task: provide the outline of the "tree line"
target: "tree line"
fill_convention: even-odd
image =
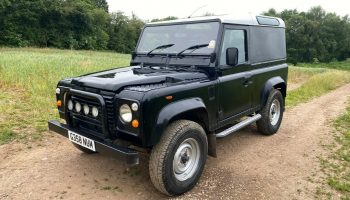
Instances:
[[[129,53],[133,51],[135,47],[140,33],[145,21],[139,19],[136,15],[128,16],[121,12],[109,12],[108,3],[104,0],[0,0],[0,46],[26,47],[27,46],[72,49],[107,50],[111,50],[122,53]],[[348,16],[341,17],[333,13],[328,13],[320,7],[315,7],[306,12],[300,12],[296,10],[285,10],[281,12],[271,9],[264,13],[265,15],[281,17],[286,23],[287,52],[289,61],[294,63],[301,62],[328,62],[334,60],[343,60],[350,57],[350,20]],[[153,19],[152,22],[165,20],[176,19],[176,17],[171,16],[161,19]]]
[[[24,46],[49,47],[71,49],[112,50],[123,53],[130,53],[134,48],[144,22],[135,16],[129,17],[125,16],[122,12],[108,13],[108,5],[106,0],[0,0],[0,46],[26,47]]]
[[[350,57],[350,18],[347,16],[342,17],[337,15],[334,13],[328,13],[319,6],[311,8],[308,12],[299,12],[296,10],[285,10],[281,12],[277,12],[273,8],[262,14],[265,15],[281,17],[286,23],[286,32],[287,54],[289,62],[296,64],[298,62],[328,62],[336,60],[341,61]]]

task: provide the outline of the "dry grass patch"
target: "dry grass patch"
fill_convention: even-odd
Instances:
[[[308,101],[312,99],[320,96],[345,84],[350,83],[350,72],[337,70],[318,69],[318,73],[310,75],[305,83],[296,89],[289,91],[286,100],[286,106],[294,106],[300,103]],[[305,75],[295,76],[300,77]],[[314,69],[308,69],[312,71]]]

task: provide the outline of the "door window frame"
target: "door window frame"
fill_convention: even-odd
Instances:
[[[232,68],[232,66],[225,65],[221,65],[220,63],[221,57],[222,56],[226,56],[225,50],[223,54],[224,55],[222,55],[222,51],[224,40],[226,30],[241,30],[244,32],[245,42],[245,62],[240,63],[236,66],[235,67],[242,65],[246,65],[249,64],[249,50],[248,39],[249,31],[248,27],[243,26],[225,25],[224,25],[222,30],[221,37],[220,45],[218,49],[219,56],[218,57],[217,62],[217,66],[220,68]]]

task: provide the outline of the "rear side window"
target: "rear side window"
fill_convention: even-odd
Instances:
[[[259,16],[258,15],[257,20],[260,25],[268,25],[275,26],[279,26],[280,24],[279,20],[275,19],[277,18],[272,18]]]
[[[250,27],[250,39],[251,43],[255,47],[251,49],[249,57],[251,62],[254,63],[266,62],[268,61],[284,59],[286,58],[286,53],[285,32],[285,28],[261,27]]]
[[[226,66],[226,49],[229,48],[233,47],[237,48],[239,52],[238,55],[238,62],[239,64],[244,63],[247,61],[246,32],[245,30],[240,30],[226,29],[224,33],[224,37],[221,51],[220,62],[219,64],[222,66]]]

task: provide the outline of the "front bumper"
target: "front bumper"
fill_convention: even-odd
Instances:
[[[137,152],[128,148],[116,145],[112,143],[108,143],[99,139],[91,137],[91,136],[80,132],[68,127],[67,125],[63,124],[62,124],[56,120],[52,120],[48,122],[49,131],[50,130],[59,134],[63,135],[63,136],[68,138],[68,131],[72,131],[89,138],[95,141],[95,145],[96,151],[100,153],[118,157],[118,158],[123,157],[126,159],[126,163],[130,165],[135,165],[139,164],[139,156]]]

